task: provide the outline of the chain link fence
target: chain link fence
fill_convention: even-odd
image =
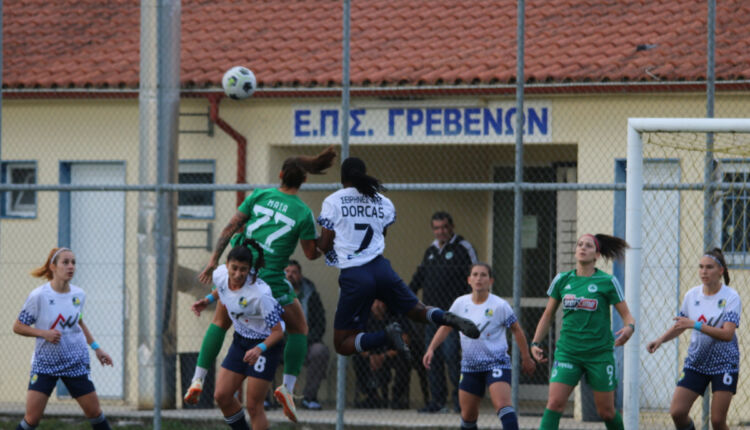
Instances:
[[[196,318],[189,306],[209,291],[196,277],[207,264],[218,235],[253,188],[277,186],[280,167],[289,155],[315,155],[332,143],[341,153],[341,98],[321,89],[263,89],[245,102],[219,98],[217,90],[186,89],[179,100],[175,175],[161,188],[148,179],[156,175],[154,152],[141,147],[138,94],[134,91],[92,90],[69,97],[64,90],[36,94],[33,89],[4,92],[0,170],[0,277],[6,285],[0,344],[0,414],[22,416],[34,341],[14,334],[10,330],[28,294],[44,282],[29,275],[55,246],[67,245],[75,252],[78,266],[73,283],[86,291],[85,321],[104,350],[112,356],[114,367],[101,367],[92,356],[92,377],[105,414],[126,422],[153,418],[155,391],[162,389],[162,417],[192,428],[226,427],[211,395],[216,376],[231,341],[227,335],[215,369],[210,369],[201,400],[195,407],[183,403],[204,334],[212,319],[213,306]],[[490,263],[495,271],[494,293],[513,303],[513,240],[515,87],[508,85],[460,85],[460,93],[451,87],[365,88],[351,99],[349,155],[364,159],[371,174],[384,182],[397,210],[397,222],[389,229],[385,254],[398,274],[427,302],[452,303],[456,293],[441,295],[434,284],[417,286],[413,278],[434,239],[430,217],[439,210],[451,214],[456,233],[471,244],[478,260]],[[556,273],[573,269],[575,240],[584,232],[624,235],[627,118],[634,117],[704,117],[706,101],[702,89],[593,84],[546,83],[526,85],[524,139],[521,325],[530,341],[547,301],[546,292]],[[641,319],[641,428],[670,428],[669,402],[686,353],[686,335],[650,355],[645,352],[645,342],[665,332],[687,289],[697,284],[696,263],[703,250],[704,192],[674,188],[644,191],[644,244],[659,244],[645,249]],[[413,355],[409,361],[387,349],[347,359],[344,422],[348,426],[455,428],[460,420],[455,410],[455,375],[450,374],[458,356],[445,351],[444,372],[427,372],[420,363],[432,328],[404,321]],[[733,184],[710,195],[715,208],[710,224],[731,262],[732,285],[747,299],[747,222],[748,142],[745,137],[716,135],[714,182]],[[322,301],[325,333],[315,350],[328,361],[305,364],[295,390],[300,421],[310,426],[333,426],[339,385],[333,340],[333,319],[338,298],[338,270],[305,258],[299,249],[293,254]],[[162,358],[146,342],[153,334],[155,314],[143,304],[158,301],[156,291],[141,288],[158,282],[152,270],[159,256],[139,253],[143,242],[159,236],[142,225],[153,226],[156,211],[139,203],[144,200],[160,201],[155,193],[173,193],[174,236],[161,238],[174,244],[174,273],[164,309]],[[647,184],[703,183],[705,135],[650,135],[646,155]],[[547,399],[549,365],[539,365],[534,375],[520,377],[519,406],[522,428],[537,428]],[[562,428],[602,428],[586,388],[576,390],[565,411]],[[728,417],[733,429],[750,424],[750,407],[744,373],[749,341],[742,324],[737,331],[742,357],[740,383]],[[750,85],[743,81],[716,95],[716,117],[750,117],[747,95]],[[323,175],[309,177],[299,196],[318,215],[324,197],[338,187],[340,170],[336,166]],[[60,384],[50,399],[48,414],[81,417],[80,408]],[[489,398],[482,400],[479,427],[496,428],[500,425]],[[276,426],[287,421],[270,394],[267,415]],[[546,340],[552,355],[561,323],[559,314]],[[465,277],[444,278],[445,283],[468,292]],[[160,382],[151,370],[161,358],[164,371]],[[382,320],[372,316],[373,329],[394,317],[385,312]],[[599,269],[617,273],[618,266],[599,264]],[[690,413],[700,423],[700,401]],[[281,383],[281,365],[271,388]],[[321,411],[305,408],[314,402],[321,406]],[[262,82],[262,71],[250,64]]]

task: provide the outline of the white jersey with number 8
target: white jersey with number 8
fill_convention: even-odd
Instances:
[[[365,264],[382,254],[385,248],[384,233],[385,229],[395,221],[396,214],[394,205],[388,198],[379,193],[373,198],[362,195],[353,187],[347,187],[332,194],[324,200],[318,222],[322,227],[335,232],[333,249],[326,254],[326,260],[327,264],[341,269],[360,266]]]

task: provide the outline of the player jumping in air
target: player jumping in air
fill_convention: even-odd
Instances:
[[[286,279],[284,270],[298,240],[306,257],[312,260],[321,256],[316,247],[316,233],[314,220],[311,210],[298,196],[298,192],[308,173],[319,174],[332,165],[336,153],[331,146],[315,157],[291,157],[284,161],[280,174],[281,187],[272,189],[257,189],[246,199],[221,233],[209,262],[198,278],[205,284],[211,283],[213,273],[226,246],[240,244],[245,237],[255,239],[265,251],[266,265],[257,275],[270,286],[274,297],[284,308],[283,317],[288,335],[284,353],[284,370],[283,383],[275,391],[275,396],[282,405],[286,416],[292,421],[297,422],[296,411],[292,394],[307,353],[307,335],[308,329],[303,310],[291,284]],[[202,390],[202,384],[208,368],[212,366],[221,348],[225,334],[231,323],[223,307],[217,306],[214,318],[205,335],[200,351],[193,381],[184,398],[186,403],[197,403]],[[216,297],[205,297],[210,301]]]
[[[542,342],[548,331],[550,323],[561,303],[563,307],[562,327],[554,356],[554,365],[551,372],[548,402],[542,418],[540,429],[555,430],[559,428],[559,420],[570,395],[584,373],[593,391],[595,405],[608,430],[624,430],[622,418],[615,408],[614,393],[617,383],[615,372],[614,347],[623,346],[635,331],[635,322],[626,304],[620,284],[615,277],[596,268],[596,261],[602,257],[607,259],[621,258],[628,244],[622,239],[602,234],[585,234],[577,240],[575,253],[576,269],[557,274],[548,290],[549,299],[545,310],[538,324],[532,343],[531,352],[538,363],[546,362]],[[614,339],[611,328],[610,308],[613,304],[626,325],[616,333],[618,337]]]
[[[695,430],[694,424],[689,416],[690,409],[697,398],[704,394],[709,383],[712,389],[711,408],[710,416],[713,430],[728,430],[727,421],[727,414],[733,396],[736,392],[739,373],[740,359],[736,330],[739,325],[742,308],[739,293],[729,286],[730,279],[726,261],[720,249],[714,248],[703,255],[699,261],[699,274],[702,284],[692,288],[686,293],[678,316],[674,318],[675,324],[656,340],[649,343],[647,348],[650,353],[654,353],[662,343],[672,340],[688,329],[693,329],[683,371],[675,389],[670,408],[670,413],[676,428],[680,430]]]
[[[388,345],[397,350],[407,352],[408,348],[402,338],[402,329],[398,323],[392,323],[383,330],[371,333],[364,332],[372,303],[376,299],[383,301],[392,313],[405,314],[411,319],[420,322],[451,326],[471,338],[479,338],[479,330],[473,322],[441,309],[424,305],[393,270],[388,260],[382,256],[385,246],[386,228],[395,221],[395,209],[391,201],[379,192],[382,188],[379,180],[366,174],[365,164],[361,159],[352,157],[343,162],[341,168],[341,180],[344,188],[330,195],[324,200],[318,222],[323,227],[317,245],[326,255],[326,263],[341,269],[339,277],[340,295],[334,319],[334,346],[339,354],[350,355]]]

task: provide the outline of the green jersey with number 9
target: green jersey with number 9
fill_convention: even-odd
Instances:
[[[286,194],[276,188],[257,189],[239,206],[238,210],[249,217],[242,234],[232,238],[231,245],[236,246],[246,237],[256,240],[263,249],[266,262],[265,268],[261,271],[283,272],[299,240],[314,240],[316,236],[315,223],[312,212],[308,206],[296,195]]]

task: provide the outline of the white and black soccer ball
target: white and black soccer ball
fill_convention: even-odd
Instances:
[[[257,88],[257,82],[254,73],[248,68],[241,66],[235,66],[228,70],[224,75],[222,79],[222,86],[226,95],[233,99],[245,99],[251,96]]]

